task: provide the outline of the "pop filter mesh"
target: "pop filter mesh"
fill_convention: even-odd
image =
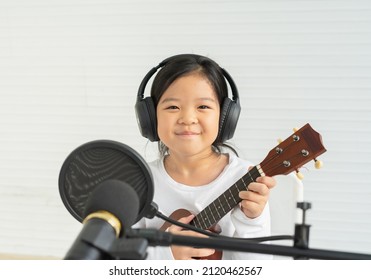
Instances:
[[[83,222],[86,204],[90,194],[102,182],[113,179],[124,182],[131,186],[136,192],[139,198],[139,214],[136,221],[143,217],[150,206],[153,198],[153,181],[151,172],[146,163],[138,153],[128,146],[118,142],[106,140],[97,140],[83,145],[74,150],[67,158],[62,167],[59,178],[59,191],[63,202],[68,210],[78,221]]]

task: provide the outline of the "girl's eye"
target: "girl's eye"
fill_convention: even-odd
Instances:
[[[174,110],[178,109],[178,107],[174,105],[170,106],[169,105],[166,109],[170,110]]]
[[[199,109],[209,109],[210,107],[206,105],[203,105],[199,106]]]

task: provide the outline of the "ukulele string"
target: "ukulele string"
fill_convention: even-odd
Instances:
[[[282,162],[278,163],[277,164],[272,166],[268,169],[267,169],[263,171],[267,173],[268,174],[273,174],[271,173],[275,174],[275,170],[280,169],[283,167],[285,167],[283,160]],[[300,157],[302,157],[304,156],[300,153],[298,153],[288,159],[293,160],[295,160]],[[288,169],[291,166],[287,166]],[[279,175],[278,173],[277,175]]]
[[[287,146],[283,147],[277,146],[275,149],[275,150],[279,148],[282,150],[279,152],[275,151],[277,152],[267,160],[264,164],[264,166],[269,165],[271,161],[273,161],[277,159],[280,156],[285,153],[285,151],[291,147],[293,143],[295,146],[296,142],[289,142],[289,144]],[[263,171],[268,174],[269,174],[269,171],[264,167],[262,167]],[[287,139],[281,143],[281,145],[287,141],[289,139]],[[268,169],[270,170],[272,169]]]
[[[260,174],[256,167],[254,167],[249,171],[238,181],[228,189],[220,196],[211,203],[195,217],[193,221],[195,225],[204,229],[209,228],[215,224],[239,203],[242,201],[239,197],[239,192],[243,190],[247,190],[249,183],[253,182]],[[245,179],[247,182],[246,184]]]
[[[192,226],[188,224],[184,224],[175,220],[172,219],[162,214],[161,212],[157,211],[156,216],[161,219],[170,223],[181,227],[187,229],[206,235],[210,237],[214,237],[222,239],[222,238],[226,239],[237,240],[245,241],[262,242],[266,241],[283,240],[293,240],[294,236],[290,235],[286,235],[266,236],[262,237],[246,238],[239,238],[221,235],[208,231]]]
[[[204,230],[201,228],[196,227],[189,224],[185,224],[166,216],[160,212],[158,210],[155,215],[157,217],[165,221],[178,226],[184,228],[200,233],[211,237],[215,237],[219,235],[218,234],[208,231]]]

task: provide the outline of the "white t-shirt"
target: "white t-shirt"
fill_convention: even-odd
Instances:
[[[242,159],[233,154],[230,154],[228,164],[217,178],[209,184],[193,187],[179,183],[171,178],[164,168],[163,159],[159,159],[150,163],[149,164],[154,180],[154,197],[153,201],[159,206],[158,210],[164,215],[169,216],[176,210],[181,208],[186,209],[195,214],[199,213],[226,190],[247,173],[248,167],[254,165],[249,162]],[[221,234],[226,236],[247,238],[269,236],[270,234],[270,221],[269,206],[268,203],[259,217],[252,219],[246,217],[238,206],[223,217],[218,223],[222,230]],[[248,253],[228,251],[223,251],[223,259],[271,259],[272,256],[264,254]],[[150,247],[148,250],[148,255],[147,259],[173,259],[170,247]],[[156,217],[152,219],[143,218],[133,227],[137,228],[146,228],[159,229],[165,222],[161,219]]]

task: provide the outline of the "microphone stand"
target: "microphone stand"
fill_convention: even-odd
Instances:
[[[150,229],[132,229],[127,232],[124,237],[115,240],[110,248],[103,248],[97,243],[91,243],[89,244],[105,252],[114,259],[121,260],[142,260],[146,259],[148,246],[162,246],[179,245],[222,250],[245,252],[286,256],[292,257],[296,260],[301,259],[345,260],[371,260],[371,254],[358,253],[317,249],[313,249],[309,248],[309,233],[310,225],[305,224],[305,211],[311,208],[311,204],[307,202],[301,202],[296,205],[303,210],[303,215],[302,224],[295,224],[294,245],[290,246],[267,244],[261,244],[248,239],[225,237],[221,236],[204,238],[177,235],[158,230]]]
[[[305,224],[306,211],[310,209],[312,205],[308,202],[298,202],[296,207],[302,209],[302,223],[300,224],[295,224],[294,239],[294,246],[295,248],[304,249],[308,249],[309,247],[309,235],[310,225]],[[294,259],[309,259],[305,256],[295,256]]]
[[[316,249],[303,248],[269,244],[259,244],[254,242],[237,239],[221,237],[216,237],[202,238],[176,235],[160,231],[147,229],[149,230],[139,230],[138,235],[141,236],[148,241],[148,245],[153,246],[161,246],[180,245],[204,248],[211,248],[221,250],[225,250],[256,253],[289,256],[294,257],[294,259],[310,258],[315,259],[342,260],[371,260],[371,255],[367,254],[362,254],[346,252]]]

